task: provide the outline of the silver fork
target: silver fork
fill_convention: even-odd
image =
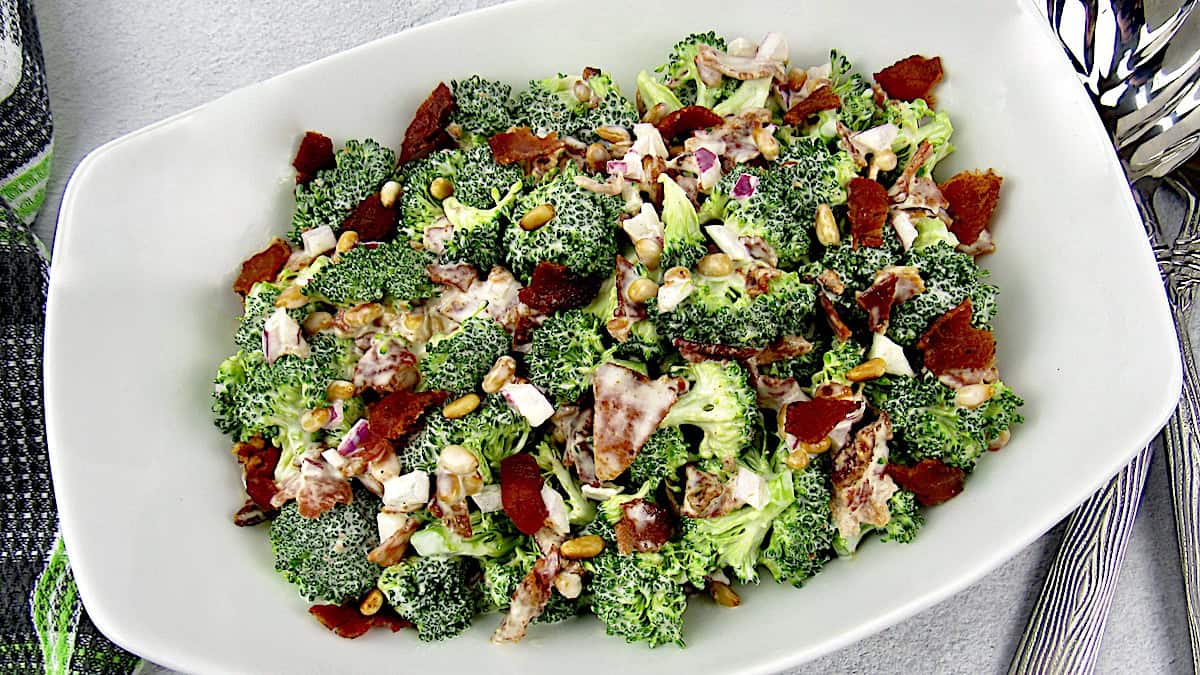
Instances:
[[[1075,0],[1072,7],[1082,11],[1082,20],[1068,12],[1067,0],[1046,0],[1047,15],[1094,100],[1126,170],[1167,287],[1183,357],[1184,384],[1182,401],[1160,436],[1168,464],[1186,602],[1194,670],[1200,672],[1200,447],[1200,378],[1191,350],[1187,321],[1200,277],[1200,212],[1194,190],[1183,180],[1167,176],[1200,149],[1200,53],[1193,54],[1170,72],[1163,68],[1167,47],[1185,25],[1200,0],[1186,0],[1168,20],[1154,30],[1146,26],[1142,0]],[[1103,489],[1082,505],[1072,516],[1010,668],[1010,673],[1087,672],[1094,670],[1115,587],[1152,456],[1152,446],[1147,446]],[[1155,211],[1155,197],[1161,189],[1175,194],[1186,205],[1184,224],[1176,231]]]

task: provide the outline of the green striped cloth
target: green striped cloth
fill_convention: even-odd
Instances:
[[[137,668],[141,660],[115,646],[94,628],[81,605],[63,543],[59,535],[45,439],[42,375],[44,310],[47,284],[47,253],[29,228],[42,206],[53,154],[51,120],[37,28],[30,0],[0,0],[0,673],[128,673]]]

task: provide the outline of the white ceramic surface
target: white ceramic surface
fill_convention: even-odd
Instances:
[[[96,624],[118,643],[165,665],[192,672],[360,672],[436,665],[445,672],[714,672],[770,672],[836,648],[927,607],[983,575],[1051,526],[1111,474],[1161,426],[1178,396],[1180,377],[1174,337],[1153,259],[1108,142],[1060,49],[1033,8],[1017,2],[854,3],[755,3],[738,13],[716,0],[683,3],[610,2],[597,14],[594,3],[528,1],[462,16],[368,44],[235,93],[106,145],[79,165],[63,203],[54,257],[47,325],[47,427],[62,524],[81,593]],[[239,262],[289,222],[293,147],[304,129],[319,129],[339,140],[369,135],[396,147],[412,111],[437,80],[478,72],[515,83],[593,63],[613,70],[629,93],[636,69],[659,62],[679,35],[710,28],[732,37],[784,31],[795,63],[817,63],[838,46],[866,73],[913,52],[939,53],[948,69],[937,98],[955,122],[957,152],[940,167],[941,176],[962,168],[992,166],[1007,178],[995,232],[1001,251],[986,261],[1002,290],[997,328],[1003,377],[1027,398],[1027,421],[1008,448],[985,459],[962,496],[931,512],[918,542],[906,547],[868,543],[854,561],[836,561],[801,591],[767,582],[743,592],[744,605],[734,613],[695,601],[687,616],[688,649],[628,647],[589,619],[536,630],[518,647],[494,648],[486,643],[495,619],[486,619],[457,641],[433,646],[379,631],[355,641],[340,640],[315,624],[289,586],[273,574],[265,531],[234,528],[228,516],[241,502],[237,468],[206,412],[212,371],[230,349],[238,303],[227,289]]]

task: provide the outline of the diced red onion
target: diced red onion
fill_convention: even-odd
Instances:
[[[610,174],[617,175],[621,175],[625,174],[627,170],[627,166],[625,162],[620,160],[609,160],[606,164],[606,171]]]
[[[348,456],[359,450],[366,441],[370,432],[368,422],[365,418],[359,420],[353,425],[339,444],[337,449],[340,454],[344,456]]]
[[[732,193],[732,197],[736,199],[742,199],[751,197],[755,194],[759,180],[757,177],[750,174],[741,174],[735,183]]]
[[[717,162],[717,157],[713,152],[706,148],[700,147],[694,153],[697,163],[701,172],[709,171]]]

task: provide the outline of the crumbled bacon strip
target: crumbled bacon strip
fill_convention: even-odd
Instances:
[[[233,290],[243,296],[247,295],[255,284],[274,280],[287,263],[292,254],[291,249],[287,242],[279,238],[275,238],[268,247],[250,257],[242,264],[240,272],[232,286]]]
[[[358,611],[357,603],[352,602],[345,605],[315,605],[309,608],[309,612],[324,626],[342,638],[352,639],[362,636],[375,626],[389,628],[393,633],[413,624],[400,618],[389,608],[385,607],[372,616],[365,616]]]
[[[893,276],[888,276],[873,283],[867,290],[856,293],[856,303],[868,314],[868,329],[873,332],[885,332],[890,318],[890,313],[895,297],[897,278]]]
[[[895,203],[900,204],[907,201],[915,183],[919,185],[919,179],[915,176],[932,154],[932,145],[926,140],[922,140],[903,169],[892,188],[887,193],[889,198]],[[932,183],[932,178],[922,182],[936,191],[937,185]]]
[[[863,246],[878,248],[883,245],[882,231],[887,219],[889,200],[887,190],[877,182],[866,178],[855,177],[849,182],[848,203],[848,217],[850,222],[854,249]]]
[[[1003,178],[989,169],[985,172],[973,171],[962,171],[940,185],[941,193],[949,203],[948,210],[953,220],[950,230],[965,247],[975,243],[982,232],[986,230],[997,205]]]
[[[874,74],[874,78],[890,98],[906,101],[912,101],[919,98],[924,99],[932,105],[931,89],[942,79],[943,73],[940,57],[926,58],[919,55],[912,55],[893,64]]]
[[[604,363],[593,374],[593,390],[595,401],[594,426],[594,448],[597,478],[602,481],[614,480],[632,464],[636,454],[654,432],[676,400],[681,385],[679,380],[665,377],[654,380],[628,368],[611,363]]]
[[[700,470],[689,464],[685,468],[685,490],[683,503],[680,509],[681,514],[690,518],[713,518],[725,515],[737,507],[737,502],[727,484],[723,482],[716,476]]]
[[[454,106],[452,94],[446,83],[439,83],[427,98],[418,108],[406,131],[397,162],[402,164],[425,157],[436,149],[450,147],[453,143],[453,139],[445,130]]]
[[[558,408],[552,418],[555,441],[561,440],[564,446],[563,465],[574,469],[581,482],[598,487],[600,483],[595,474],[595,462],[592,447],[593,425],[593,409],[564,404]]]
[[[826,291],[834,295],[841,295],[845,290],[845,286],[838,272],[829,268],[825,268],[815,279],[818,284]]]
[[[760,353],[759,349],[751,347],[741,347],[694,342],[683,338],[673,338],[672,343],[679,351],[681,356],[690,363],[697,363],[707,360],[731,360],[744,361],[754,358]]]
[[[276,511],[262,508],[252,498],[247,498],[241,508],[234,513],[233,520],[234,524],[239,527],[244,527],[253,526],[271,520],[277,513]]]
[[[539,468],[533,456],[523,453],[508,457],[501,461],[500,476],[502,504],[505,512],[520,531],[531,536],[541,528],[548,515],[548,511],[542,498],[541,491],[543,483]]]
[[[292,163],[297,172],[296,179],[296,184],[305,184],[314,179],[319,171],[334,168],[336,163],[332,140],[323,134],[313,131],[308,131],[302,139]]]
[[[756,392],[756,398],[758,406],[779,412],[784,410],[787,405],[793,402],[807,400],[807,396],[803,392],[798,382],[794,377],[780,378],[771,377],[757,372],[757,368],[752,368],[751,373]],[[782,417],[779,426],[784,426]]]
[[[353,231],[358,234],[360,241],[387,241],[393,237],[397,229],[399,214],[395,207],[386,207],[382,204],[380,193],[369,196],[359,203],[341,224],[341,230],[346,231]]]
[[[826,316],[827,321],[836,338],[840,341],[844,341],[848,339],[852,336],[852,332],[849,328],[842,320],[832,302],[824,293],[818,293],[818,300]]]
[[[371,433],[389,440],[398,439],[414,431],[426,409],[444,403],[449,393],[441,391],[414,392],[410,390],[401,390],[390,393],[378,401],[368,405],[367,418]]]
[[[949,500],[962,492],[966,474],[961,468],[949,466],[938,460],[926,459],[913,466],[890,464],[886,465],[886,473],[896,481],[901,487],[914,493],[919,503],[924,506],[934,506]]]
[[[428,509],[431,514],[439,518],[448,530],[464,538],[472,537],[472,528],[467,501],[468,494],[477,492],[482,481],[477,472],[473,475],[461,475],[450,473],[439,466],[435,473],[436,494]],[[474,492],[469,491],[469,483],[476,486]]]
[[[995,340],[990,330],[974,328],[971,324],[972,307],[969,298],[934,321],[929,328],[918,340],[916,346],[924,352],[924,366],[948,386],[957,388],[969,384],[997,381],[998,377],[996,366]]]
[[[536,136],[529,127],[519,127],[493,136],[488,142],[497,163],[503,165],[521,162],[530,162],[553,155],[566,147],[565,143],[557,137],[557,133],[551,132],[543,137]]]
[[[595,297],[600,284],[599,280],[582,278],[569,272],[565,265],[549,261],[541,261],[535,268],[529,285],[519,291],[518,297],[521,302],[537,311],[549,314],[560,309],[571,309],[585,306]]]
[[[384,541],[368,553],[367,559],[371,562],[386,567],[397,564],[405,557],[411,537],[421,526],[421,522],[418,519],[405,515],[403,525],[394,532]]]
[[[793,336],[789,335],[782,337],[769,345],[758,353],[754,358],[756,365],[763,365],[782,360],[789,359],[801,356],[811,351],[814,347],[808,340],[801,336]]]
[[[859,430],[851,442],[833,452],[831,479],[833,487],[833,499],[831,503],[835,524],[843,537],[850,540],[859,536],[863,524],[882,526],[890,522],[890,510],[887,503],[897,488],[895,482],[884,472],[888,456],[887,442],[892,436],[890,421],[884,414],[879,419]]]
[[[668,114],[659,121],[656,126],[660,134],[665,141],[669,141],[681,135],[688,134],[699,129],[707,129],[722,124],[723,118],[707,107],[694,105],[683,107]]]
[[[441,285],[449,286],[464,292],[468,291],[473,283],[478,280],[478,274],[475,267],[469,263],[458,263],[454,264],[432,264],[427,266],[427,272],[432,282]]]
[[[411,388],[419,381],[419,372],[417,368],[417,357],[411,352],[402,348],[397,344],[391,344],[385,353],[377,347],[369,348],[355,366],[353,382],[357,390],[373,389],[378,392],[385,393]]]
[[[280,506],[289,499],[295,498],[300,516],[314,518],[340,503],[347,504],[352,501],[353,495],[350,483],[335,470],[322,460],[307,458],[301,461],[299,475],[293,475],[273,498],[271,504],[276,507]]]
[[[233,452],[242,468],[244,485],[250,500],[261,509],[268,512],[273,510],[271,502],[278,490],[274,478],[274,472],[281,454],[279,449],[266,444],[259,436],[250,441],[234,443]]]
[[[491,638],[494,643],[517,642],[523,638],[530,622],[542,613],[550,598],[553,580],[560,568],[560,559],[556,548],[551,553],[538,559],[518,586],[511,599],[509,610]]]
[[[840,108],[841,100],[830,85],[824,84],[814,90],[807,96],[794,105],[785,113],[783,120],[786,124],[798,126],[804,123],[808,117],[824,110]]]
[[[657,552],[668,540],[672,531],[672,518],[670,512],[666,509],[643,499],[635,499],[623,504],[621,519],[615,524],[614,529],[619,553],[624,555],[636,552],[643,553]]]
[[[856,411],[860,405],[857,401],[826,398],[818,398],[807,401],[797,401],[787,406],[785,414],[785,431],[806,443],[814,444],[819,443],[828,436],[838,424]]]

